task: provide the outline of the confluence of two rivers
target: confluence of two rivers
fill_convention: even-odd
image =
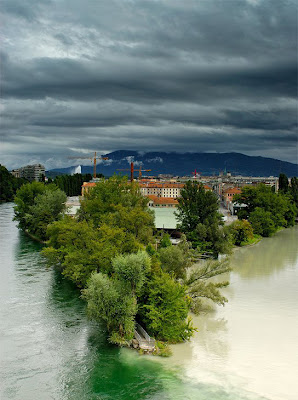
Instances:
[[[172,346],[173,356],[167,359],[149,356],[141,356],[129,349],[121,349],[108,344],[104,327],[86,320],[85,305],[76,289],[58,273],[46,267],[40,252],[41,246],[19,232],[13,219],[13,204],[0,204],[0,258],[1,268],[0,295],[0,400],[16,399],[21,400],[119,400],[187,400],[296,400],[298,396],[298,252],[297,248],[298,226],[279,232],[275,237],[263,240],[256,246],[235,251],[231,261],[233,269],[229,276],[231,285],[224,291],[230,302],[224,307],[216,307],[214,312],[194,318],[194,325],[198,327],[198,331],[190,342]]]

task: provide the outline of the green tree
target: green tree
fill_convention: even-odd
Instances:
[[[297,215],[298,207],[298,178],[296,177],[292,177],[291,179],[291,183],[289,191],[295,205],[297,210],[296,213]]]
[[[290,195],[288,194],[284,194],[281,190],[277,193],[272,192],[271,188],[262,184],[260,184],[255,187],[243,187],[241,194],[233,196],[235,201],[246,204],[248,206],[237,214],[239,219],[248,219],[252,225],[255,233],[259,234],[259,232],[264,231],[264,235],[266,236],[270,235],[280,227],[284,227],[293,226],[297,209]],[[262,223],[257,221],[256,215],[262,217]],[[256,208],[263,210],[264,212],[258,210],[255,214]],[[264,230],[260,227],[264,224]],[[268,222],[269,217],[272,223]]]
[[[284,192],[282,193],[287,193],[289,189],[289,185],[288,178],[284,173],[280,173],[279,178],[279,191]]]
[[[0,201],[13,201],[16,192],[23,184],[27,182],[25,179],[21,178],[17,178],[12,175],[5,167],[0,164]]]
[[[162,248],[164,248],[172,246],[171,240],[170,239],[170,235],[166,233],[164,233],[161,238],[159,246]]]
[[[61,218],[65,208],[66,197],[65,193],[57,188],[57,190],[48,190],[46,189],[44,193],[40,194],[36,197],[33,205],[29,207],[28,213],[25,217],[28,231],[43,240],[47,240],[47,228],[49,224]]]
[[[47,225],[60,217],[65,208],[66,197],[64,193],[59,190],[57,186],[53,184],[47,185],[41,182],[35,182],[24,184],[17,192],[14,200],[16,205],[14,206],[15,215],[14,219],[18,221],[18,227],[23,230],[27,231],[38,236],[40,239],[44,240],[46,236],[46,231]]]
[[[48,234],[49,236],[48,247],[43,251],[48,261],[49,266],[55,266],[60,268],[63,275],[75,283],[78,287],[85,287],[88,280],[92,272],[103,272],[108,274],[112,274],[112,259],[118,255],[138,252],[142,247],[133,235],[120,228],[115,228],[104,225],[97,229],[86,221],[78,221],[69,217],[66,217],[62,220],[54,223],[48,227]]]
[[[133,294],[139,293],[144,283],[146,278],[146,274],[150,273],[150,258],[148,254],[144,251],[140,251],[135,254],[120,255],[115,257],[112,262],[113,269],[118,280],[120,280],[124,285],[128,287]]]
[[[89,182],[92,178],[91,174],[75,174],[73,175],[64,175],[56,176],[54,180],[54,183],[69,196],[77,196],[81,194],[81,189],[83,182]],[[104,176],[100,174],[101,178],[102,177]]]
[[[216,195],[209,191],[205,191],[203,185],[196,182],[188,181],[181,193],[181,198],[178,199],[179,204],[178,204],[176,216],[179,222],[180,220],[180,229],[185,233],[188,240],[192,243],[193,247],[204,253],[208,253],[216,258],[220,252],[229,252],[231,247],[228,232],[222,228],[222,216],[218,211],[218,201]]]
[[[275,226],[272,213],[270,211],[266,211],[262,208],[258,207],[249,215],[249,220],[252,226],[255,233],[266,237],[271,236],[276,230],[276,226]]]
[[[250,223],[246,220],[237,220],[230,224],[228,228],[231,234],[233,243],[238,246],[242,246],[241,245],[246,243],[254,237],[253,230],[253,229]]]
[[[196,229],[188,234],[188,238],[192,243],[193,247],[203,254],[212,256],[213,258],[217,258],[219,254],[229,254],[231,251],[231,240],[229,230],[224,228],[215,221],[210,221],[206,220],[204,225],[201,223],[197,225]]]
[[[20,229],[26,230],[28,226],[27,220],[27,216],[29,212],[30,207],[34,205],[35,199],[38,195],[44,193],[45,189],[45,185],[40,182],[31,182],[33,183],[28,183],[24,185],[16,192],[15,201],[16,206],[14,207],[15,215],[15,220],[17,220],[19,224]]]
[[[112,211],[108,212],[102,216],[101,221],[107,225],[124,229],[134,235],[141,243],[146,244],[152,240],[152,236],[154,225],[154,216],[152,211],[146,208],[142,207],[138,205],[134,207],[125,207],[120,204],[114,206]]]
[[[176,279],[184,278],[187,270],[192,264],[191,259],[191,251],[186,240],[176,246],[172,246],[161,248],[159,251],[159,256],[161,264],[162,269],[166,272],[173,274]]]
[[[208,260],[204,261],[201,261],[199,265],[190,272],[189,276],[185,280],[185,285],[187,288],[187,293],[191,299],[191,308],[193,312],[198,313],[205,308],[202,299],[207,299],[219,305],[224,305],[228,300],[220,293],[220,289],[229,285],[229,281],[222,281],[220,282],[212,281],[212,278],[225,274],[231,270],[228,260],[221,261],[217,260]]]
[[[221,216],[218,212],[218,201],[215,194],[209,191],[205,191],[203,185],[196,182],[187,181],[181,192],[181,196],[178,200],[178,204],[176,216],[180,223],[180,227],[183,232],[188,233],[194,231],[199,223],[204,224],[212,219],[220,223],[221,221]]]
[[[148,282],[146,294],[141,305],[139,307],[140,318],[145,325],[148,333],[160,340],[164,340],[173,343],[180,342],[189,339],[192,335],[194,330],[191,323],[187,318],[190,307],[190,302],[186,295],[186,287],[178,283],[167,273],[162,272],[158,275],[153,275],[152,279]]]
[[[121,281],[107,277],[109,276],[100,273],[94,273],[89,280],[88,287],[83,292],[83,296],[87,301],[87,312],[90,318],[99,321],[104,321],[106,324],[112,341],[119,343],[132,339],[134,333],[135,319],[137,308],[135,297],[129,292],[127,292],[126,288]]]
[[[148,199],[141,195],[138,185],[135,183],[128,183],[125,177],[114,176],[109,179],[101,181],[87,193],[81,203],[80,218],[93,221],[96,227],[102,223],[103,216],[106,218],[106,214],[115,212],[115,206],[119,205],[126,208],[127,210],[139,207],[144,210],[147,208]]]

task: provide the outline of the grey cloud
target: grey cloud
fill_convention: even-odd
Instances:
[[[72,148],[111,151],[119,149],[175,151],[237,151],[249,154],[271,155],[293,162],[297,161],[297,3],[290,0],[279,1],[261,0],[253,4],[247,1],[232,0],[188,1],[122,1],[69,1],[3,0],[2,6],[5,22],[1,67],[2,73],[1,91],[3,100],[1,141],[5,149],[1,157],[13,167],[14,154],[47,161],[52,166],[65,161]]]

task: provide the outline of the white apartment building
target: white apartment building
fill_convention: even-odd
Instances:
[[[45,174],[45,168],[43,165],[39,164],[35,164],[33,165],[28,165],[23,167],[18,170],[19,172],[19,177],[22,178],[28,179],[30,182],[35,181],[40,181]]]

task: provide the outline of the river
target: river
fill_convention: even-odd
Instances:
[[[0,254],[1,270],[0,293],[0,400],[16,399],[21,400],[121,400],[185,400],[296,400],[298,396],[298,256],[297,248],[298,226],[279,232],[275,237],[263,240],[254,247],[236,250],[231,261],[234,270],[230,275],[231,286],[224,292],[230,301],[225,307],[218,307],[209,314],[193,318],[198,331],[189,343],[173,346],[173,356],[166,359],[149,356],[141,356],[129,349],[120,349],[107,343],[104,327],[86,320],[85,307],[78,290],[54,271],[47,269],[40,253],[41,246],[33,242],[15,227],[12,204],[0,204]]]

